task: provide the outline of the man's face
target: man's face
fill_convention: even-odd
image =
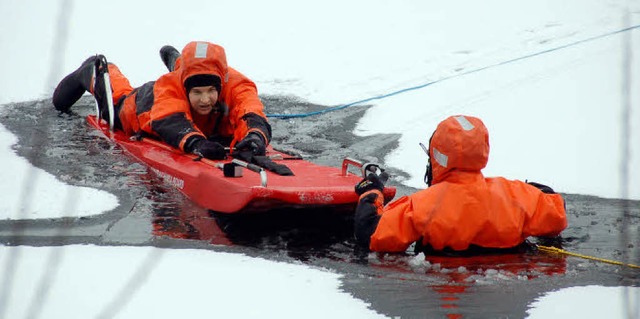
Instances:
[[[190,104],[193,110],[198,114],[203,115],[207,115],[211,112],[219,97],[219,93],[214,86],[201,86],[199,87],[193,87],[189,92],[188,96]]]

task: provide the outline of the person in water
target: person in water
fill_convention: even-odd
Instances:
[[[484,177],[481,171],[488,163],[489,141],[488,130],[479,118],[460,115],[449,117],[440,123],[429,140],[428,153],[428,162],[425,178],[427,188],[384,205],[382,191],[384,187],[383,180],[377,174],[370,174],[354,187],[359,199],[354,218],[354,232],[358,244],[373,251],[386,252],[402,252],[415,242],[417,251],[466,251],[475,248],[490,250],[510,249],[521,245],[529,236],[554,237],[567,227],[565,204],[562,196],[549,187],[538,183],[509,180],[502,177]]]
[[[107,89],[111,90],[115,112],[114,127],[130,135],[153,136],[187,153],[193,153],[209,159],[222,159],[226,157],[225,147],[234,148],[238,151],[255,155],[264,155],[271,138],[271,127],[266,118],[263,105],[258,96],[256,85],[249,78],[227,65],[224,47],[208,42],[190,42],[183,49],[181,53],[171,46],[165,46],[160,51],[161,58],[170,71],[154,81],[150,81],[135,89],[115,64],[109,63],[103,55],[92,56],[85,60],[79,68],[62,79],[54,91],[52,101],[56,109],[62,112],[68,112],[73,104],[87,91],[96,97],[102,119],[109,120],[107,109]],[[106,88],[103,75],[107,71],[112,87]]]

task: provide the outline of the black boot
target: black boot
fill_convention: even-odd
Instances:
[[[85,92],[90,90],[95,62],[98,56],[91,56],[83,62],[79,68],[62,79],[54,91],[52,99],[55,109],[64,112],[68,112],[70,108]]]
[[[164,45],[160,50],[160,56],[162,61],[170,72],[174,70],[175,68],[175,63],[177,59],[181,55],[179,51],[174,47],[170,45]]]

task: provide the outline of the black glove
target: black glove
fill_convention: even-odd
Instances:
[[[205,158],[215,160],[223,159],[227,156],[223,145],[216,142],[212,142],[202,138],[193,143],[192,149],[192,153]]]
[[[254,155],[265,155],[266,151],[266,143],[261,135],[258,133],[251,132],[243,139],[235,145],[236,151],[241,152],[249,150]]]
[[[379,176],[373,173],[369,173],[366,178],[360,181],[355,187],[355,191],[357,195],[361,195],[366,192],[376,189],[382,191],[384,188],[384,183]]]

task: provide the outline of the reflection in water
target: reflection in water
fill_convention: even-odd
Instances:
[[[153,217],[153,231],[155,236],[166,236],[177,238],[202,240],[213,244],[232,245],[238,245],[274,251],[283,251],[290,257],[303,261],[307,261],[311,258],[344,258],[344,251],[353,249],[353,226],[352,215],[341,212],[337,212],[318,210],[291,210],[273,211],[268,213],[236,214],[226,214],[213,212],[197,207],[191,207],[187,209],[177,210],[173,207],[163,207],[154,210]]]
[[[430,287],[442,296],[440,308],[445,308],[447,318],[464,318],[458,309],[461,305],[460,299],[469,293],[468,289],[476,285],[500,284],[506,281],[517,280],[524,281],[546,276],[561,275],[566,272],[566,261],[564,256],[555,256],[540,252],[532,251],[524,253],[482,255],[465,257],[429,256],[425,258],[425,263],[432,265],[427,273],[433,273],[447,278],[448,284]]]
[[[450,318],[463,318],[473,312],[473,308],[488,301],[477,300],[480,291],[495,291],[495,287],[514,287],[521,283],[537,280],[548,281],[549,277],[562,275],[566,274],[567,265],[565,257],[560,255],[552,255],[537,251],[533,245],[523,245],[527,248],[522,251],[507,253],[484,253],[470,252],[450,254],[432,252],[427,254],[423,252],[416,254],[409,253],[399,254],[370,253],[367,260],[368,265],[373,268],[378,269],[383,276],[391,276],[402,281],[418,282],[424,289],[434,292],[436,296],[431,296],[427,293],[423,294],[422,304],[430,309],[430,314],[438,314],[443,317]],[[497,317],[509,312],[511,306],[505,305],[492,305],[493,310],[487,309],[483,310],[485,314],[492,313]],[[396,293],[403,294],[402,290]]]

